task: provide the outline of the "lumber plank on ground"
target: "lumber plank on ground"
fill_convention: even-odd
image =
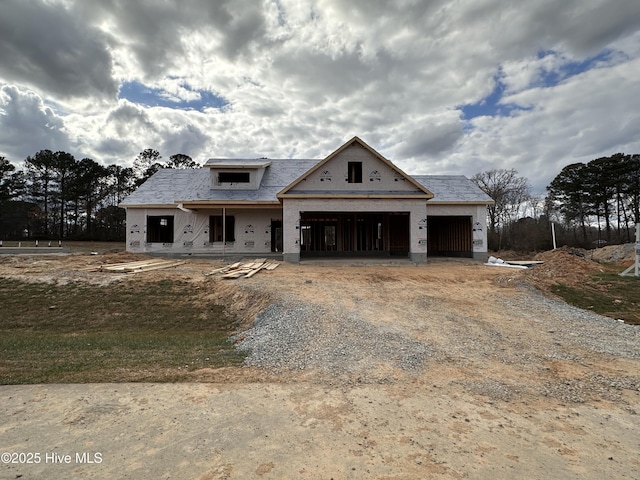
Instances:
[[[272,270],[278,266],[278,264],[269,261],[265,258],[259,258],[251,261],[243,262],[237,262],[233,264],[215,269],[204,275],[209,276],[216,274],[221,274],[223,279],[234,279],[242,277],[246,278],[250,278],[260,271],[265,269]]]
[[[210,272],[206,273],[205,276],[209,276],[214,275],[217,273],[223,273],[227,272],[232,269],[232,267],[228,265],[226,266],[215,269]]]
[[[147,259],[143,260],[131,262],[127,262],[108,264],[102,264],[99,268],[106,269],[117,269],[121,267],[127,268],[141,265],[145,265],[151,263],[156,263],[166,261],[162,259]]]
[[[245,275],[251,271],[252,270],[246,269],[238,269],[225,274],[221,277],[227,279],[238,278]]]
[[[100,266],[100,271],[130,273],[155,270],[174,267],[186,263],[185,261],[167,260],[159,259],[157,260],[152,260],[133,262],[118,264],[107,264]]]
[[[245,265],[246,268],[254,269],[255,268],[259,268],[259,266],[263,264],[266,260],[267,259],[256,259],[252,262],[250,262],[246,264]]]
[[[138,267],[136,267],[130,270],[127,270],[127,273],[135,273],[151,271],[156,270],[176,267],[186,263],[186,261],[175,261],[160,264]]]
[[[261,270],[264,269],[267,263],[265,262],[262,263],[262,264],[252,270],[252,271],[245,275],[245,278],[250,278],[256,274]]]
[[[123,262],[107,264],[93,265],[81,268],[78,270],[87,271],[101,271],[110,268],[140,264],[147,263],[151,260],[145,260],[134,262]]]
[[[144,267],[149,266],[162,264],[168,262],[165,260],[157,259],[155,260],[150,260],[134,262],[118,264],[106,264],[101,266],[101,270],[114,271],[125,271],[131,269]]]

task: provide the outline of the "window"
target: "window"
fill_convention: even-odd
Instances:
[[[174,239],[174,216],[147,216],[147,243],[173,243]]]
[[[235,216],[225,216],[225,228],[223,229],[223,215],[216,215],[214,216],[210,216],[210,227],[209,240],[211,243],[216,242],[231,242],[235,241]]]
[[[348,183],[362,183],[362,162],[348,162]]]
[[[250,172],[218,172],[218,183],[250,183]]]

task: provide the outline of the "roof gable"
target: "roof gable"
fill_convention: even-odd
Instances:
[[[369,197],[377,195],[388,196],[415,196],[427,199],[432,198],[433,194],[423,185],[418,182],[357,137],[354,137],[309,170],[304,173],[278,193],[278,198],[301,196],[337,196],[354,197],[365,196]]]

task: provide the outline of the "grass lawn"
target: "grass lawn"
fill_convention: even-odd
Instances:
[[[593,311],[615,319],[622,319],[627,323],[640,325],[640,278],[634,277],[623,277],[619,276],[620,267],[607,267],[607,272],[590,275],[590,281],[578,286],[571,286],[564,284],[557,284],[550,287],[551,292],[563,298],[566,302],[581,308]]]
[[[63,383],[142,381],[164,382],[184,380],[187,372],[206,367],[212,368],[242,364],[243,358],[227,339],[238,323],[227,316],[222,306],[203,303],[197,286],[178,280],[124,282],[104,287],[77,284],[55,285],[2,279],[0,286],[0,384]]]

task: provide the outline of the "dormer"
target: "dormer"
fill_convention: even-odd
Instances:
[[[204,166],[210,169],[210,188],[214,190],[258,190],[267,167],[272,163],[264,159],[211,159],[206,162]]]

